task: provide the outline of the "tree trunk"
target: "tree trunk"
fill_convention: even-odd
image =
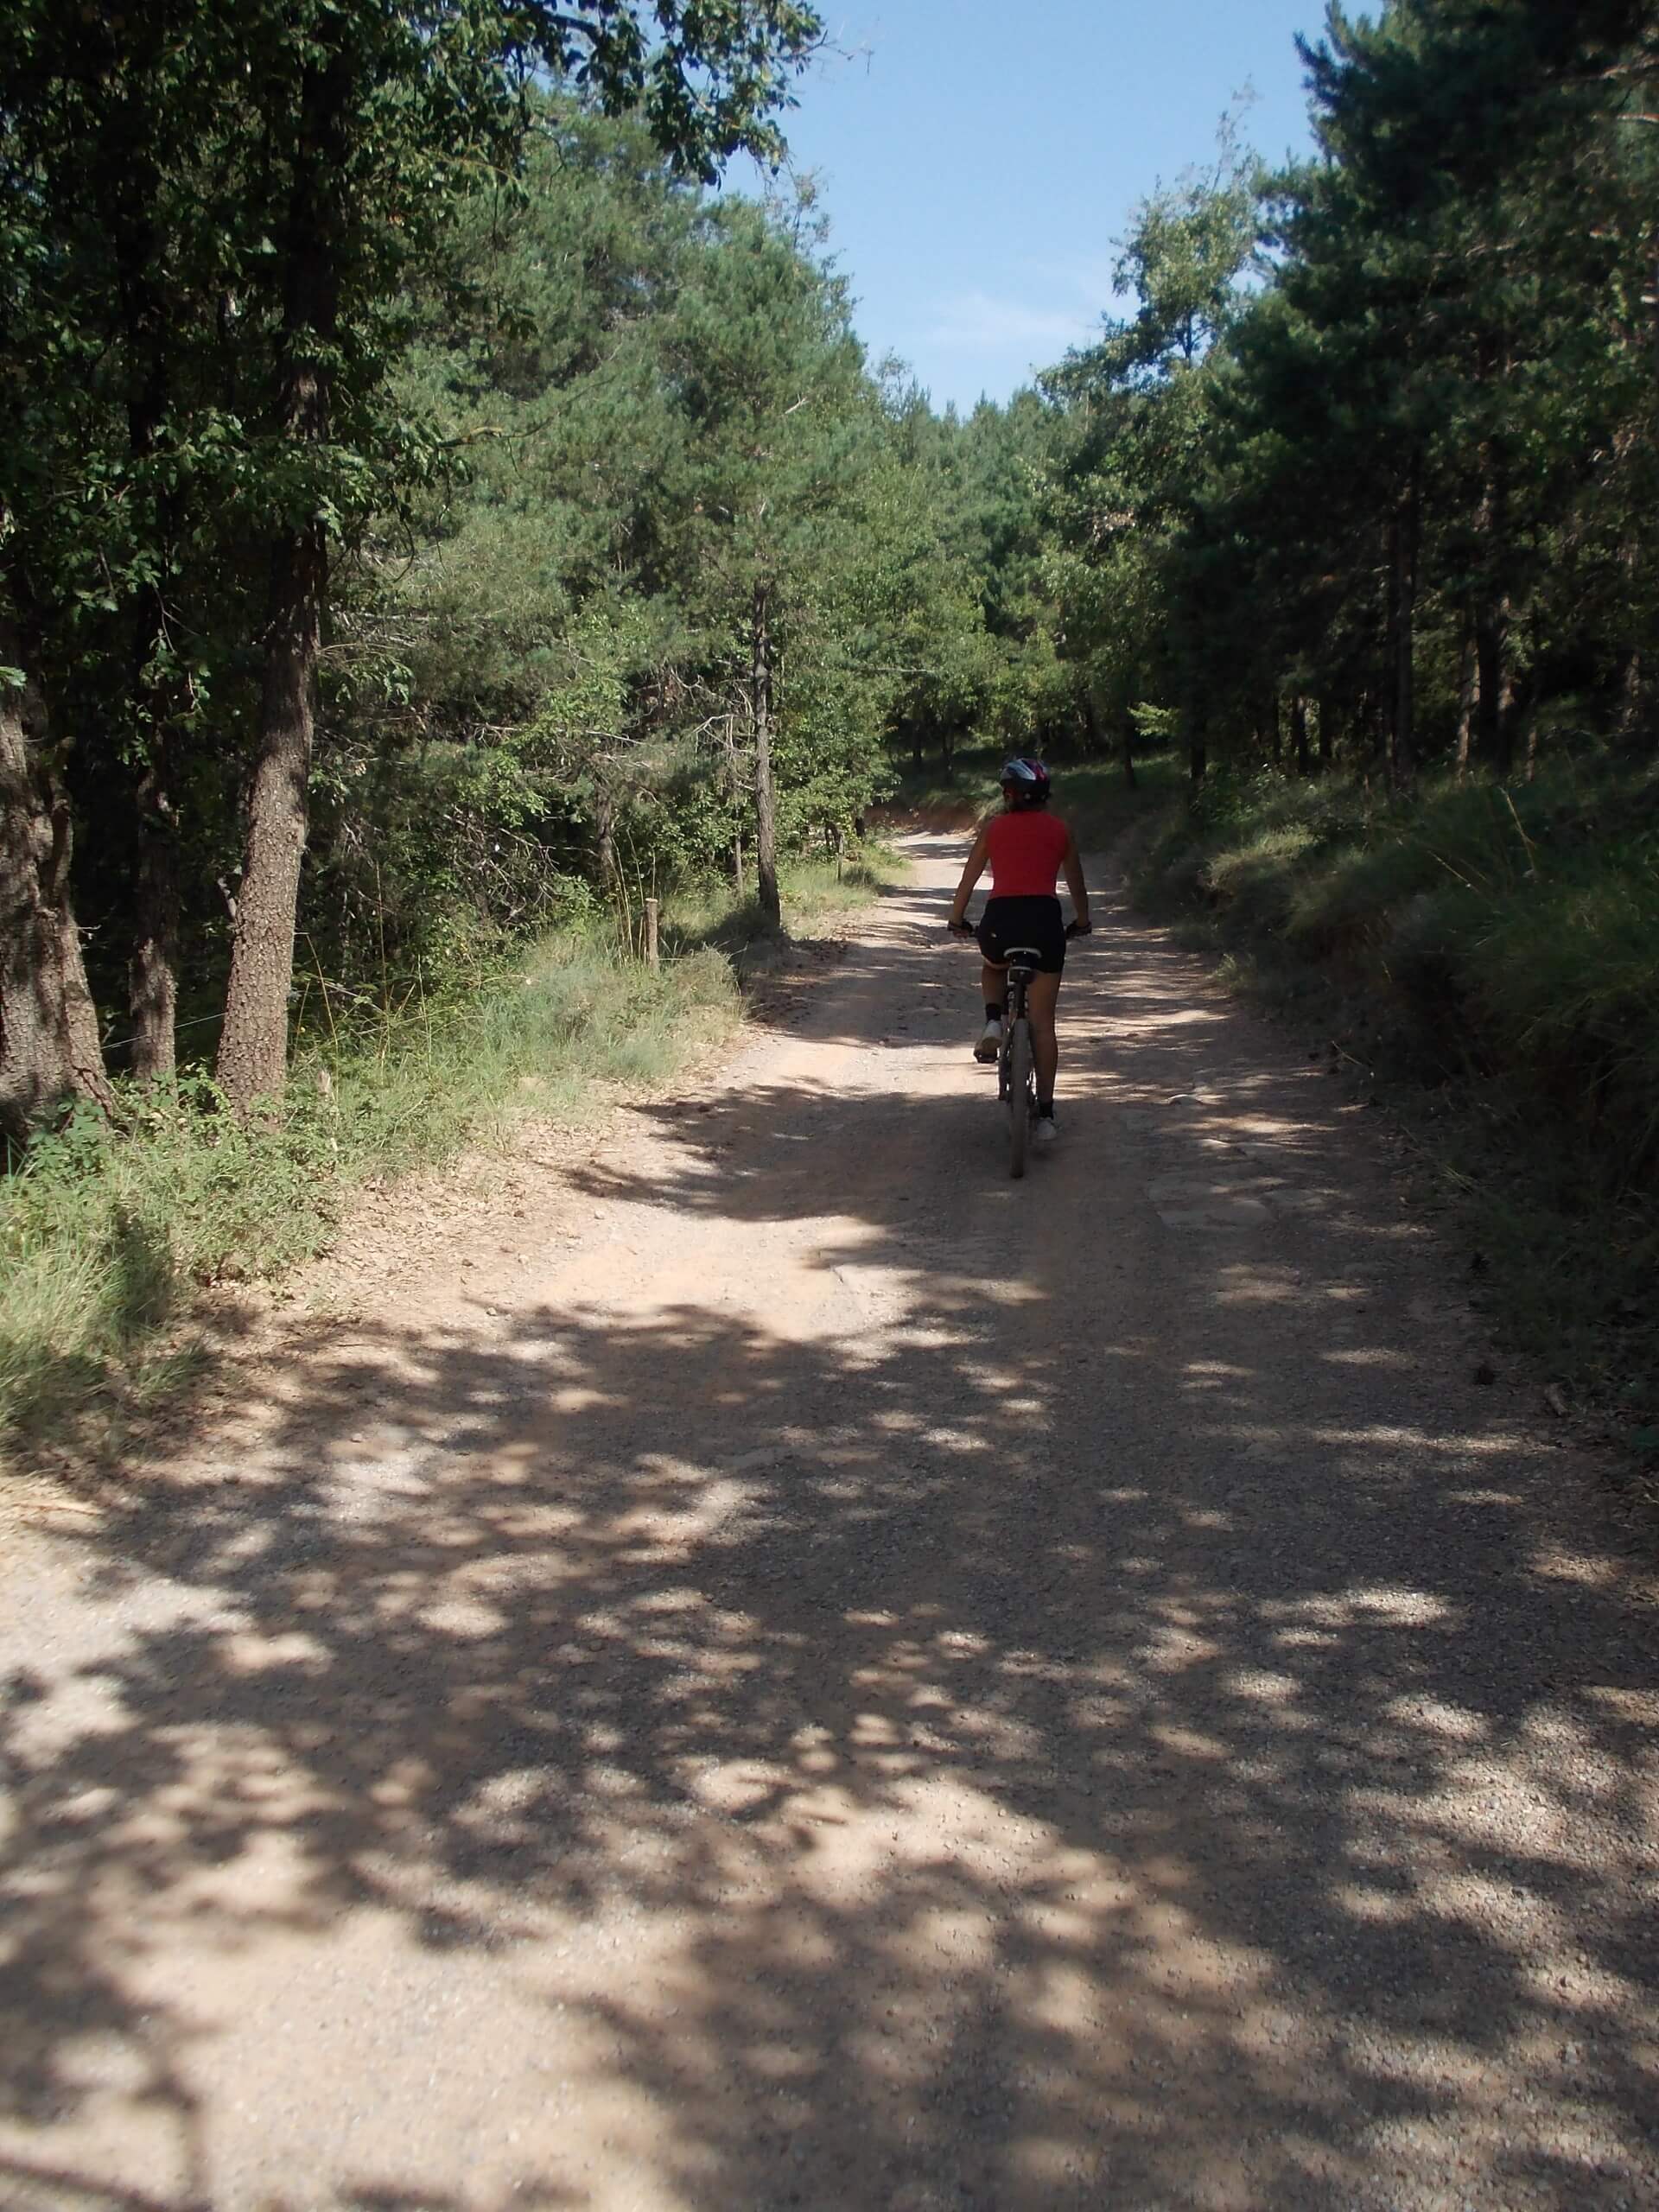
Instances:
[[[286,1077],[288,1014],[315,721],[314,697],[327,571],[327,534],[320,517],[283,532],[273,546],[262,710],[243,881],[238,901],[229,987],[218,1064],[219,1078],[237,1112],[245,1114],[256,1099],[280,1094]],[[307,73],[286,242],[282,429],[288,439],[315,446],[328,436],[331,394],[330,349],[339,327],[339,288],[334,200],[345,165],[342,121],[349,82],[346,65],[336,57]]]
[[[1456,738],[1456,772],[1459,782],[1465,780],[1469,772],[1478,685],[1478,665],[1476,650],[1475,624],[1472,615],[1465,613],[1460,643],[1459,695],[1459,712]]]
[[[1299,693],[1293,696],[1290,712],[1291,731],[1295,772],[1299,778],[1306,779],[1310,772],[1306,700]]]
[[[1329,693],[1318,696],[1315,707],[1317,730],[1317,760],[1319,772],[1322,775],[1328,773],[1332,765],[1336,709],[1334,700]]]
[[[1523,726],[1529,727],[1529,764],[1535,754],[1529,717],[1530,679],[1518,676],[1513,652],[1506,655],[1498,708],[1498,751],[1504,773],[1513,771],[1518,739]]]
[[[134,945],[130,969],[130,1008],[133,1024],[131,1071],[138,1079],[171,1083],[175,1074],[180,913],[175,835],[166,782],[169,752],[162,732],[152,734],[149,759],[137,789],[137,853]]]
[[[1391,524],[1390,594],[1392,604],[1391,640],[1393,648],[1389,729],[1389,771],[1395,785],[1409,783],[1414,770],[1414,613],[1421,519],[1421,493],[1414,463]]]
[[[767,588],[761,584],[754,588],[752,609],[751,702],[755,747],[755,810],[757,888],[760,908],[774,926],[781,926],[781,907],[777,874],[775,809],[772,767],[772,706],[771,646],[768,623],[769,595]]]
[[[1483,549],[1481,565],[1484,580],[1474,613],[1476,675],[1471,752],[1483,763],[1506,774],[1513,762],[1513,717],[1505,712],[1505,702],[1513,696],[1510,669],[1511,614],[1510,596],[1499,586],[1504,572],[1509,510],[1506,473],[1500,455],[1490,443],[1484,449],[1485,481],[1476,518],[1476,532]]]
[[[1394,724],[1397,711],[1397,673],[1400,658],[1398,644],[1400,622],[1399,585],[1400,556],[1400,526],[1397,509],[1389,523],[1385,562],[1386,617],[1383,662],[1379,677],[1373,756],[1392,763]]]
[[[1619,703],[1616,731],[1617,741],[1623,749],[1636,749],[1642,737],[1645,722],[1643,658],[1639,650],[1630,649],[1623,656],[1619,680]]]
[[[1134,756],[1135,726],[1131,716],[1125,711],[1121,722],[1120,754],[1125,785],[1128,789],[1134,790],[1138,787]]]
[[[67,1100],[80,1096],[108,1109],[112,1104],[69,890],[71,825],[67,802],[29,732],[40,711],[31,693],[0,688],[0,1130],[20,1141]],[[0,662],[16,667],[22,656],[11,626],[0,623]]]
[[[130,709],[142,761],[134,794],[134,932],[129,974],[132,1072],[142,1079],[170,1082],[175,1071],[180,912],[177,841],[170,786],[177,753],[175,684],[163,673],[168,645],[167,589],[181,502],[176,486],[158,480],[155,467],[169,404],[174,332],[158,274],[162,251],[157,226],[162,194],[150,92],[168,33],[165,10],[140,11],[128,68],[121,79],[97,182],[113,247],[125,346],[127,430],[138,527],[149,534],[151,569],[137,590],[133,615]]]
[[[1639,644],[1633,634],[1620,651],[1618,664],[1618,709],[1614,739],[1622,748],[1633,748],[1641,736],[1644,717],[1643,657]],[[1635,539],[1626,539],[1620,550],[1619,562],[1624,575],[1622,602],[1625,621],[1634,629],[1638,618],[1638,548]],[[1659,360],[1659,342],[1656,343],[1656,358]]]
[[[1474,704],[1474,752],[1482,761],[1506,773],[1511,763],[1512,727],[1503,710],[1505,697],[1510,696],[1510,607],[1506,596],[1484,602],[1476,615],[1476,696]]]
[[[1194,713],[1189,715],[1188,744],[1189,774],[1192,797],[1196,798],[1202,786],[1207,770],[1206,734],[1203,721]]]
[[[307,831],[307,790],[314,735],[313,692],[327,561],[322,530],[317,524],[285,540],[275,550],[258,753],[250,807],[246,859],[237,904],[231,971],[218,1063],[218,1077],[237,1112],[245,1114],[257,1099],[279,1096],[285,1082],[288,1018],[302,860]]]
[[[601,887],[607,895],[616,889],[619,871],[615,847],[615,806],[613,794],[601,780],[594,785],[594,816],[596,839],[596,860]]]
[[[738,769],[738,752],[734,714],[725,717],[725,739],[728,787],[734,810],[734,823],[731,850],[733,879],[735,896],[741,905],[745,894],[745,875],[741,819],[741,789]]]
[[[1083,699],[1083,716],[1084,727],[1084,756],[1092,760],[1104,750],[1103,732],[1100,716],[1092,691],[1085,689]]]

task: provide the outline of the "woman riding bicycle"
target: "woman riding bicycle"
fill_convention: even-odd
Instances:
[[[1047,811],[1051,788],[1048,772],[1039,760],[1020,757],[1006,762],[1000,777],[1004,809],[981,824],[957,890],[949,922],[952,931],[966,934],[969,896],[988,863],[993,887],[976,933],[982,954],[986,1024],[974,1050],[976,1059],[995,1063],[1001,1051],[1006,970],[1010,947],[1031,947],[1037,955],[1027,998],[1038,1096],[1037,1144],[1046,1147],[1055,1141],[1054,1098],[1058,1063],[1055,1013],[1067,939],[1055,882],[1062,872],[1072,900],[1077,934],[1090,932],[1088,896],[1075,840],[1065,823]]]

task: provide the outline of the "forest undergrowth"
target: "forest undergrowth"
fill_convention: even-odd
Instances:
[[[311,983],[297,1025],[292,1077],[278,1109],[244,1121],[229,1111],[206,1071],[183,1073],[175,1086],[121,1086],[113,1118],[85,1103],[14,1158],[0,1191],[0,1454],[16,1459],[103,1430],[111,1414],[156,1407],[185,1388],[204,1354],[195,1310],[223,1286],[268,1282],[334,1243],[356,1197],[401,1176],[505,1144],[525,1120],[577,1124],[620,1096],[661,1089],[739,1025],[746,983],[772,968],[783,945],[754,903],[708,885],[664,899],[660,967],[643,959],[638,914],[567,928],[454,969],[445,982],[404,982],[378,996]],[[839,872],[833,861],[799,861],[786,868],[783,888],[792,935],[829,934],[900,871],[894,855],[871,846]]]
[[[1103,853],[1129,828],[1168,813],[1185,785],[1179,761],[1167,750],[1154,753],[1136,764],[1135,785],[1127,784],[1121,761],[1100,758],[1067,760],[1063,748],[1049,747],[1044,756],[1052,772],[1055,809],[1071,828],[1083,852]],[[1000,804],[997,772],[1014,748],[1002,742],[958,747],[947,764],[936,760],[903,772],[880,811],[884,820],[964,831]]]
[[[1197,806],[1174,810],[1141,856],[1136,899],[1219,952],[1227,980],[1309,1035],[1311,1048],[1397,1116],[1402,1132],[1452,1202],[1467,1236],[1472,1299],[1565,1403],[1604,1423],[1659,1474],[1659,779],[1650,767],[1596,764],[1541,771],[1533,781],[1434,778],[1404,799],[1370,790],[1362,777],[1211,776]]]

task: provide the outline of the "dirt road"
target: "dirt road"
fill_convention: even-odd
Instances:
[[[1120,912],[1074,960],[1065,998],[1065,1148],[1011,1185],[972,1037],[974,966],[939,941],[952,847],[920,840],[916,887],[890,899],[842,967],[697,1098],[629,1112],[569,1177],[528,1170],[477,1235],[419,1269],[389,1254],[373,1321],[294,1336],[268,1405],[227,1406],[136,1508],[87,1535],[25,1533],[0,1567],[5,1798],[0,1817],[0,2204],[57,2212],[726,2212],[792,2206],[891,2212],[1651,2207],[1659,2202],[1659,1812],[1655,1598],[1580,1454],[1553,1448],[1529,1392],[1484,1387],[1452,1265],[1403,1204],[1370,1116],[1159,937]]]

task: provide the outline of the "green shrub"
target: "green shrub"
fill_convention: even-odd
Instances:
[[[1198,805],[1173,814],[1146,855],[1135,888],[1154,907],[1201,910],[1234,967],[1284,1001],[1297,996],[1296,964],[1368,1064],[1393,1055],[1396,1071],[1475,1085],[1482,1136],[1469,1154],[1483,1243],[1500,1258],[1510,1320],[1529,1344],[1640,1395],[1659,1388],[1631,1347],[1652,1325],[1659,1185],[1659,779],[1649,770],[1567,765],[1522,783],[1430,779],[1408,798],[1379,800],[1353,781],[1218,777]]]
[[[354,1185],[448,1157],[469,1141],[488,1138],[528,1111],[553,1116],[587,1109],[597,1083],[660,1083],[699,1038],[716,1034],[734,1018],[734,987],[728,963],[705,950],[650,970],[592,931],[551,938],[512,964],[478,969],[393,1013],[315,991],[287,1095],[275,1115],[239,1124],[206,1079],[185,1079],[175,1091],[126,1090],[117,1126],[87,1108],[30,1145],[0,1189],[0,1433],[62,1419],[99,1390],[153,1369],[155,1338],[200,1285],[272,1276],[328,1243]]]
[[[1547,1078],[1553,1095],[1586,1121],[1615,1133],[1623,1173],[1638,1173],[1651,1163],[1659,1131],[1659,848],[1649,842],[1570,852],[1506,899],[1491,900],[1458,949],[1457,969],[1474,1016],[1510,1059],[1531,1063]]]
[[[664,906],[662,965],[653,971],[630,950],[626,929],[595,912],[512,957],[467,958],[463,945],[376,1001],[314,974],[302,982],[291,1079],[276,1110],[241,1124],[206,1077],[187,1075],[174,1090],[123,1089],[117,1123],[82,1108],[14,1159],[0,1192],[0,1439],[67,1426],[94,1399],[165,1387],[174,1366],[162,1338],[201,1286],[271,1277],[331,1242],[355,1186],[447,1160],[468,1143],[497,1141],[523,1116],[575,1119],[592,1111],[599,1087],[661,1085],[702,1042],[719,1038],[737,1019],[737,987],[729,951],[762,933],[758,912],[713,884],[675,893]],[[839,873],[833,861],[788,862],[783,885],[791,928],[809,933],[899,878],[902,866],[881,846],[867,846]]]

